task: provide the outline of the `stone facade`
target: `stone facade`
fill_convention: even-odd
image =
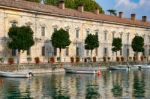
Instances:
[[[139,35],[144,37],[145,43],[145,55],[148,56],[150,55],[150,24],[149,22],[145,22],[147,25],[128,24],[116,22],[112,22],[105,20],[92,20],[90,19],[66,16],[66,17],[60,15],[46,14],[45,14],[41,12],[32,11],[32,9],[28,10],[12,7],[8,7],[4,5],[2,7],[0,3],[0,26],[1,24],[0,32],[0,53],[1,57],[12,57],[12,52],[7,46],[7,34],[9,30],[9,29],[14,23],[18,26],[26,25],[30,25],[33,31],[34,31],[34,35],[35,45],[31,47],[30,53],[28,53],[28,56],[26,51],[21,54],[21,60],[22,64],[27,62],[27,57],[32,57],[32,61],[34,62],[34,58],[36,57],[40,57],[41,62],[47,62],[48,57],[50,57],[54,56],[55,51],[51,44],[51,36],[55,29],[63,28],[67,30],[70,35],[71,43],[69,47],[68,45],[68,49],[63,49],[62,54],[62,61],[66,62],[70,62],[70,57],[74,57],[79,56],[81,61],[84,61],[85,56],[86,57],[90,57],[90,53],[84,49],[84,41],[88,33],[97,34],[98,34],[100,46],[97,50],[93,51],[93,57],[95,57],[100,61],[102,60],[104,56],[110,57],[112,61],[114,61],[116,56],[111,50],[112,48],[112,41],[113,37],[121,37],[122,39],[123,44],[122,51],[117,53],[117,56],[121,57],[121,56],[127,59],[127,57],[133,57],[134,53],[131,47],[131,42],[135,35]],[[60,55],[57,49],[57,55],[55,55],[55,59],[56,58]],[[14,0],[14,2],[23,2],[21,1],[16,1]],[[83,13],[85,12],[81,12],[79,13]],[[144,24],[144,22],[140,22],[142,23]],[[122,20],[122,18],[119,19]]]

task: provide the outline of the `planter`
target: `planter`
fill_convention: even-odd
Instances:
[[[124,62],[124,57],[121,57],[121,61]]]
[[[106,57],[103,57],[103,61],[106,62]]]
[[[35,63],[38,64],[40,63],[40,61],[39,57],[35,57]]]
[[[84,62],[87,62],[87,58],[84,58]]]
[[[109,60],[107,61],[110,61],[110,57],[106,58]]]
[[[93,57],[93,62],[96,62],[96,57]]]
[[[116,61],[119,62],[120,60],[120,58],[118,57],[116,57]]]
[[[50,63],[55,63],[55,58],[54,57],[50,57]]]
[[[71,57],[70,59],[71,63],[74,63],[74,57]]]
[[[14,64],[14,58],[8,58],[8,63],[11,64],[9,65]]]
[[[141,62],[142,61],[144,60],[144,56],[139,57],[141,58]]]
[[[78,57],[76,57],[76,61],[77,63],[80,62],[80,58]]]

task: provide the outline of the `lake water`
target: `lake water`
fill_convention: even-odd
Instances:
[[[0,99],[150,99],[150,70],[142,70],[140,71],[128,71],[130,72],[124,71],[103,71],[101,76],[88,74],[55,74],[39,75],[32,78],[24,78],[26,79],[18,78],[0,78]]]

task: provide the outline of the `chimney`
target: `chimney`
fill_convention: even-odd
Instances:
[[[94,13],[98,15],[99,13],[99,9],[97,7],[94,12]]]
[[[61,9],[65,9],[65,5],[64,0],[60,0],[59,3],[59,8]]]
[[[123,16],[123,12],[119,12],[119,18],[122,18]]]
[[[142,16],[142,22],[146,22],[147,20],[147,16]]]
[[[82,4],[78,6],[78,11],[83,12],[84,12],[84,5]]]
[[[131,20],[135,20],[136,18],[136,14],[131,14]]]

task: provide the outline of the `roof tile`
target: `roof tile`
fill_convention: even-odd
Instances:
[[[120,24],[134,25],[144,27],[148,27],[150,26],[150,22],[143,22],[140,20],[135,20],[135,21],[125,18],[120,18],[117,16],[113,16],[102,14],[98,14],[98,15],[91,12],[85,12],[87,11],[81,12],[76,10],[65,8],[66,9],[61,9],[55,6],[50,5],[46,5],[33,2],[30,2],[22,0],[17,0],[19,1],[13,0],[0,0],[0,6],[12,7],[13,8],[18,8],[26,10],[36,11],[45,13],[50,14],[54,14],[63,16],[67,16],[71,17],[80,18],[78,19],[83,18],[88,20],[105,21],[110,22],[114,22]]]

